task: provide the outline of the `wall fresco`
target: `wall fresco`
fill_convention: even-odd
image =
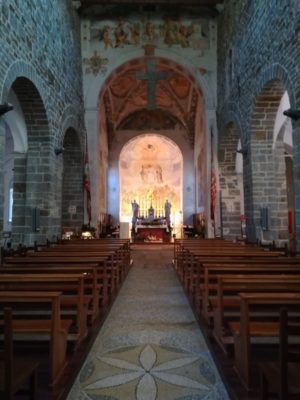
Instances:
[[[182,195],[182,156],[178,147],[171,141],[159,135],[149,134],[137,137],[124,146],[120,156],[119,172],[120,176],[120,211],[121,217],[130,217],[132,213],[131,202],[135,199],[140,207],[140,214],[147,215],[147,211],[151,204],[155,211],[155,216],[164,215],[164,204],[167,199],[172,203],[172,214],[181,211]]]
[[[187,48],[198,50],[205,50],[209,49],[209,28],[208,21],[203,19],[193,19],[177,18],[169,16],[162,18],[151,19],[134,17],[125,17],[120,16],[117,20],[103,21],[104,22],[93,21],[91,25],[90,40],[98,42],[100,45],[99,50],[105,50],[122,48],[129,46],[140,47],[147,43],[151,43],[160,47],[169,47],[176,46],[182,49]]]

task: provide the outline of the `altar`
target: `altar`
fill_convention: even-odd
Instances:
[[[152,204],[148,210],[148,216],[142,216],[138,214],[138,208],[133,201],[133,205],[132,234],[132,238],[135,243],[159,243],[170,242],[171,238],[171,229],[170,224],[169,215],[162,216],[156,217],[154,207],[153,209]]]
[[[154,226],[150,226],[146,227],[138,227],[133,239],[134,242],[147,243],[159,243],[170,242],[170,236],[167,231],[168,230],[164,227]]]
[[[134,232],[134,242],[153,243],[157,243],[170,242],[171,235],[168,226],[163,224],[162,225],[144,224],[140,223],[142,224],[136,225]]]
[[[165,218],[154,219],[142,218],[138,218],[132,232],[133,241],[139,243],[159,243],[170,242],[171,236],[171,230],[167,223]]]

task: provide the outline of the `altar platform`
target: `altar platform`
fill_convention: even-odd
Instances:
[[[164,243],[171,243],[171,229],[167,224],[165,219],[154,219],[150,221],[147,219],[139,219],[136,224],[133,228],[132,233],[132,239],[133,243],[144,243],[149,244],[153,243],[157,244]]]

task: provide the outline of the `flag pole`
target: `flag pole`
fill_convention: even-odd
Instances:
[[[91,219],[91,198],[90,181],[89,162],[88,153],[87,134],[86,135],[85,147],[84,162],[84,190],[86,194],[86,210],[88,218],[88,225],[90,225]]]

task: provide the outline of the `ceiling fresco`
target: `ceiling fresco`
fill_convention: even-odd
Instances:
[[[146,73],[147,69],[147,59],[143,58],[126,65],[107,81],[105,89],[101,99],[105,103],[106,114],[113,130],[122,129],[140,130],[151,129],[159,130],[179,128],[184,129],[188,132],[188,139],[193,146],[194,142],[194,128],[196,107],[199,101],[202,102],[202,96],[194,81],[179,68],[168,61],[156,58],[156,72],[166,72],[166,78],[156,81],[154,90],[155,96],[155,110],[149,110],[148,105],[149,97],[147,80],[143,80],[137,79],[137,73],[143,72]],[[110,136],[110,140],[113,140],[113,136]]]

